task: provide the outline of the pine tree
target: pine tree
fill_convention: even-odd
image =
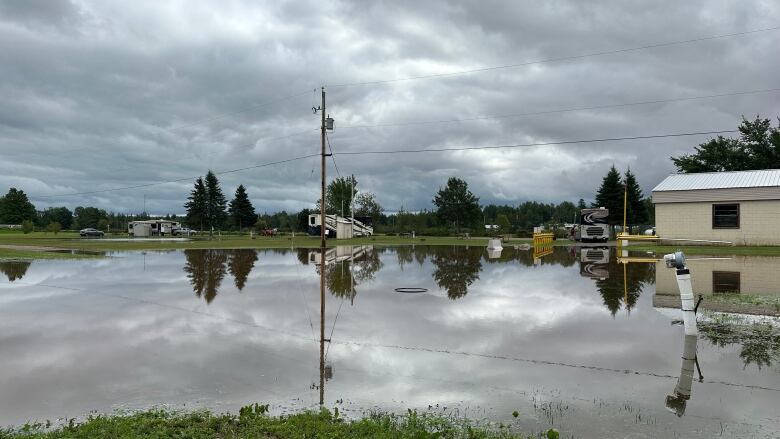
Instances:
[[[240,230],[244,227],[252,227],[255,223],[257,219],[257,216],[245,189],[244,185],[239,185],[235,192],[234,198],[230,201],[228,211],[233,225]]]
[[[187,202],[184,207],[187,209],[187,214],[186,219],[189,226],[192,227],[199,225],[199,230],[203,230],[204,224],[207,224],[207,200],[208,198],[207,189],[202,177],[198,177],[195,183]]]
[[[624,176],[625,186],[627,193],[627,224],[630,226],[642,224],[646,224],[648,220],[648,214],[641,189],[635,177],[631,172],[629,167]]]
[[[205,178],[205,183],[207,196],[206,201],[206,221],[210,231],[216,228],[218,229],[222,227],[227,217],[226,209],[227,201],[220,187],[219,182],[215,174],[209,170]]]
[[[609,211],[608,223],[612,225],[622,224],[623,197],[624,189],[620,174],[613,165],[603,179],[602,183],[596,195],[596,203],[594,207],[606,207]]]

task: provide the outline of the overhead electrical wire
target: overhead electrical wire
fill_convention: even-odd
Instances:
[[[535,60],[511,64],[462,70],[453,72],[431,74],[389,79],[341,83],[328,85],[329,88],[339,88],[372,85],[376,85],[407,81],[437,78],[457,76],[467,74],[508,69],[532,65],[564,61],[622,53],[665,47],[688,44],[699,42],[779,30],[780,26],[764,28],[732,33],[714,35],[696,38],[649,44],[625,48],[599,51],[581,54]]]
[[[221,113],[215,116],[190,123],[169,128],[156,127],[160,133],[164,133],[171,132],[185,128],[201,125],[229,117],[235,115],[245,113],[273,104],[293,99],[308,94],[310,90],[304,92],[298,93],[263,102],[247,108],[233,112],[225,113]],[[62,154],[66,154],[93,149],[100,146],[98,144],[90,146],[72,149],[60,150],[49,152],[32,152],[35,154],[45,154],[49,155],[53,154],[57,155]],[[288,135],[279,137],[280,138],[285,138],[303,134],[306,132],[299,132]],[[24,151],[25,155],[31,151]],[[270,138],[269,140],[274,140],[278,138]],[[117,143],[113,145],[119,146]]]
[[[632,136],[586,139],[518,144],[462,147],[422,148],[413,149],[362,151],[347,151],[336,153],[331,150],[332,155],[362,155],[395,154],[478,150],[508,149],[514,148],[594,143],[616,141],[626,141],[707,135],[735,133],[740,131],[732,128],[731,130],[720,130],[662,134],[638,136]],[[182,178],[129,186],[81,192],[34,196],[34,198],[50,198],[81,195],[85,195],[148,187],[190,180],[197,178],[191,176]],[[320,156],[320,153],[316,153],[234,169],[223,171],[213,172],[217,175],[221,175],[296,161]]]
[[[67,193],[51,195],[34,196],[34,198],[49,198],[93,194],[148,187],[196,179],[198,176],[193,177],[191,176],[182,178],[136,185],[104,189],[91,191]],[[217,175],[221,175],[259,168],[286,163],[318,156],[321,154],[310,154],[302,156],[255,165],[223,171],[213,172]]]
[[[603,138],[563,141],[541,142],[517,144],[465,147],[451,147],[387,150],[361,151],[346,151],[337,153],[340,155],[365,155],[388,154],[420,153],[431,152],[457,151],[480,150],[503,149],[529,147],[575,144],[639,140],[676,137],[732,133],[739,132],[733,128],[732,130],[725,130],[679,133],[650,135]]]
[[[675,98],[640,101],[625,103],[584,106],[529,112],[477,116],[468,118],[435,120],[377,124],[353,125],[339,126],[339,129],[374,128],[410,126],[465,122],[496,119],[515,118],[538,115],[542,115],[560,113],[625,107],[687,101],[708,99],[774,92],[780,92],[780,88],[764,89],[705,95]]]
[[[341,174],[339,170],[338,166],[336,162],[334,153],[330,143],[329,137],[326,132],[325,136],[330,153],[331,157],[334,167],[339,178],[341,178]]]

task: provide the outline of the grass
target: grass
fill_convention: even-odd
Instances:
[[[780,311],[780,296],[771,296],[761,295],[745,294],[739,293],[741,294],[715,294],[707,297],[707,300],[713,302],[742,304],[747,305],[770,306]]]
[[[687,255],[734,255],[757,256],[780,256],[780,246],[683,246],[676,246],[645,244],[633,244],[627,247],[630,251],[651,251],[661,255],[681,250]]]
[[[289,248],[318,248],[320,244],[319,238],[304,235],[267,237],[259,236],[252,240],[248,235],[225,235],[211,239],[205,236],[196,237],[188,241],[112,241],[105,239],[81,239],[76,232],[62,232],[57,235],[36,232],[25,234],[19,232],[11,233],[0,233],[0,259],[19,257],[36,258],[37,254],[44,258],[55,258],[58,254],[62,259],[74,256],[62,253],[42,254],[41,250],[54,249],[68,249],[88,251],[118,251],[184,249]],[[406,237],[378,235],[370,238],[357,238],[341,240],[330,239],[326,242],[329,247],[340,245],[369,245],[392,246],[417,244],[422,245],[456,245],[487,246],[489,237],[477,237],[469,239],[461,239],[454,237]],[[511,239],[510,244],[530,243],[530,239]],[[570,241],[556,241],[557,245],[564,245]],[[126,238],[125,234],[106,238]],[[28,251],[23,256],[21,251]]]
[[[101,255],[85,254],[75,254],[51,251],[24,250],[1,248],[0,246],[0,261],[29,260],[69,259],[101,258]]]
[[[414,410],[403,416],[373,413],[359,420],[343,420],[336,409],[332,412],[324,409],[318,412],[311,411],[287,416],[269,416],[265,413],[268,406],[255,405],[242,408],[238,414],[214,414],[207,411],[188,413],[177,413],[161,410],[153,410],[128,414],[102,415],[90,417],[83,423],[70,422],[62,427],[51,429],[47,424],[28,424],[17,428],[0,430],[0,439],[39,438],[43,439],[68,438],[134,438],[138,437],[167,438],[271,438],[277,439],[298,438],[489,438],[529,438],[512,432],[505,426],[494,428],[475,426],[468,421],[431,414],[419,414]]]

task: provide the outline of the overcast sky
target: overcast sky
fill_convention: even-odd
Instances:
[[[337,155],[346,151],[486,146],[735,129],[742,115],[780,116],[779,91],[661,103],[561,112],[557,110],[780,88],[779,30],[624,52],[440,77],[342,87],[338,84],[377,81],[485,68],[777,27],[780,22],[780,5],[774,1],[656,1],[638,6],[632,2],[406,1],[265,2],[0,0],[0,192],[12,186],[25,190],[37,207],[92,205],[118,212],[139,212],[145,207],[151,213],[181,213],[192,183],[191,177],[319,153],[319,117],[310,110],[320,99],[318,87],[326,85],[329,112],[337,125],[330,138],[340,173],[356,175],[360,189],[375,192],[386,210],[430,208],[433,194],[451,176],[463,177],[484,204],[590,199],[610,164],[636,172],[645,193],[674,169],[668,156],[691,151],[705,136],[491,150],[385,155]],[[310,208],[319,197],[318,157],[219,176],[228,197],[243,182],[258,212]],[[67,195],[185,178],[180,182],[84,195]],[[427,124],[423,122],[540,112],[544,114]],[[408,125],[361,128],[357,125]],[[329,160],[329,178],[336,172]]]

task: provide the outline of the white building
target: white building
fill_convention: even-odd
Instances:
[[[656,233],[663,239],[693,239],[731,242],[737,245],[780,245],[780,169],[768,170],[684,174],[670,175],[653,189],[652,198],[655,205]]]

